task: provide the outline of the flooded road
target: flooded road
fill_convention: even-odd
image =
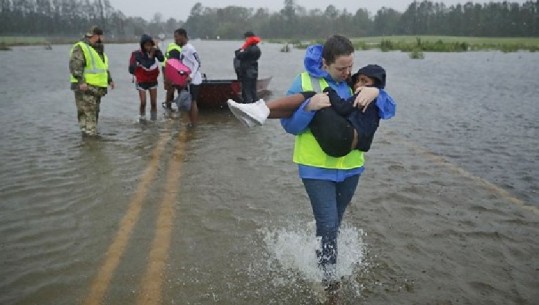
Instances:
[[[118,87],[103,99],[99,125],[100,140],[82,140],[78,130],[73,94],[68,90],[67,59],[70,46],[55,46],[51,52],[30,46],[0,53],[4,73],[0,74],[0,190],[0,304],[324,304],[324,299],[316,284],[320,276],[314,265],[314,225],[307,197],[290,157],[294,140],[273,120],[262,128],[246,129],[227,112],[203,113],[199,127],[188,131],[185,118],[169,120],[162,115],[157,123],[142,125],[137,122],[138,97],[127,71],[128,56],[135,45],[108,45],[106,49],[112,64],[111,71]],[[534,53],[500,53],[426,54],[426,60],[409,60],[406,53],[369,51],[356,53],[356,68],[368,63],[378,63],[388,70],[388,91],[396,98],[399,107],[396,119],[383,122],[367,161],[367,167],[346,217],[340,240],[339,274],[345,279],[333,304],[536,304],[539,299],[539,129],[537,104],[539,71],[539,56]],[[302,67],[303,52],[279,53],[280,45],[263,44],[262,76],[274,75],[270,88],[276,97],[283,94]],[[231,55],[238,42],[192,41],[201,54],[204,72],[212,79],[232,77]]]

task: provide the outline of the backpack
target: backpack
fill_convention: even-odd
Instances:
[[[171,58],[166,61],[164,72],[166,78],[172,85],[180,87],[186,87],[188,78],[192,71],[179,60],[174,58]]]

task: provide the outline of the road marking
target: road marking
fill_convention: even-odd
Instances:
[[[464,169],[463,168],[452,163],[445,158],[421,146],[399,137],[394,137],[400,142],[424,155],[433,161],[438,164],[443,165],[461,175],[481,185],[492,193],[496,193],[501,197],[507,200],[513,204],[538,215],[539,215],[539,210],[537,207],[533,206],[518,198],[506,190],[485,179],[475,175]]]
[[[127,211],[120,223],[116,236],[106,252],[104,260],[98,272],[91,285],[90,291],[83,304],[86,305],[100,305],[109,286],[114,273],[118,266],[121,258],[125,250],[134,227],[139,218],[142,206],[152,182],[156,174],[161,156],[169,139],[169,133],[165,132],[160,138],[158,143],[151,153],[151,160],[142,175],[135,192],[131,198]]]
[[[162,293],[162,287],[165,277],[165,268],[168,258],[171,241],[174,217],[175,217],[175,207],[178,190],[178,184],[181,174],[181,169],[187,138],[185,129],[180,132],[174,154],[168,166],[168,171],[164,194],[160,207],[159,214],[157,219],[155,233],[150,252],[146,272],[141,281],[141,288],[138,297],[138,305],[156,305],[161,303]]]

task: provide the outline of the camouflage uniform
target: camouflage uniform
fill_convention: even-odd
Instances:
[[[83,134],[93,136],[97,135],[97,124],[100,108],[101,97],[107,94],[107,88],[93,86],[88,84],[88,88],[86,91],[82,91],[78,88],[80,84],[85,83],[84,76],[84,68],[86,65],[85,57],[83,51],[79,46],[75,46],[71,55],[69,63],[69,68],[70,72],[78,81],[78,83],[71,83],[71,88],[74,92],[77,110],[77,115],[80,128]],[[94,46],[87,39],[83,39],[83,41],[95,49],[102,57],[103,51],[102,46]],[[108,70],[108,83],[110,84],[112,80],[110,72]]]

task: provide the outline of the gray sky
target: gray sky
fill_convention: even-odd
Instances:
[[[276,11],[282,8],[284,1],[280,0],[260,0],[256,1],[234,0],[205,0],[201,1],[193,0],[110,0],[111,4],[128,16],[140,16],[146,19],[151,19],[156,12],[160,12],[165,19],[172,17],[185,21],[187,18],[191,9],[195,3],[200,2],[206,7],[224,7],[230,5],[268,8],[272,11]],[[349,12],[354,12],[361,8],[366,8],[373,14],[379,9],[384,6],[393,8],[400,11],[404,11],[413,0],[335,0],[331,1],[313,0],[296,0],[297,4],[308,9],[318,8],[323,9],[331,3],[341,10],[347,8]],[[434,2],[442,2],[449,6],[454,4],[467,2],[469,0],[440,0],[442,1],[431,0]],[[490,2],[493,0],[476,0],[472,2],[481,3]],[[509,1],[522,3],[526,0],[513,0]]]

